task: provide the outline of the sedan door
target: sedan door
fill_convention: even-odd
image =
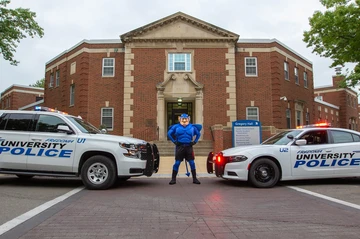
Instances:
[[[292,145],[291,148],[292,174],[293,178],[304,178],[302,179],[311,178],[322,178],[331,177],[334,173],[334,168],[331,164],[332,160],[330,156],[333,151],[332,145],[328,144],[329,140],[328,133],[326,129],[316,129],[305,132],[299,139],[306,139],[308,144],[299,146],[297,145]]]
[[[335,129],[330,131],[333,141],[333,164],[335,169],[335,174],[340,177],[359,176],[360,174],[360,135],[342,130]]]

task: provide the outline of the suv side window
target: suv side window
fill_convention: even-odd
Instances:
[[[57,128],[59,124],[60,125],[67,125],[62,119],[56,116],[48,115],[39,115],[39,118],[37,122],[35,131],[38,132],[58,132]]]
[[[1,123],[0,130],[4,129],[6,130],[25,131],[29,131],[29,127],[30,127],[33,120],[34,114],[16,113],[11,113],[7,118],[7,119],[2,120]]]
[[[3,113],[0,117],[0,130],[4,130],[5,128],[6,122],[6,118],[7,114]]]

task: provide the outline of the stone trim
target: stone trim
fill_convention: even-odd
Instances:
[[[225,58],[228,60],[228,64],[226,64],[226,69],[228,73],[226,77],[226,82],[228,82],[228,86],[226,88],[226,92],[228,95],[228,99],[227,97],[226,103],[228,106],[229,110],[227,110],[227,116],[229,120],[227,123],[227,126],[232,126],[232,121],[236,121],[237,117],[236,96],[236,74],[235,55],[235,49],[236,48],[232,47],[228,49],[228,53],[225,54]]]
[[[131,122],[131,117],[132,117],[134,113],[132,109],[134,104],[133,98],[132,97],[134,90],[131,83],[134,82],[134,78],[132,75],[132,71],[134,70],[134,66],[132,63],[133,58],[134,60],[134,55],[131,50],[133,50],[129,47],[125,46],[124,65],[124,102],[123,123],[123,135],[132,137],[131,130],[133,127],[133,122]]]

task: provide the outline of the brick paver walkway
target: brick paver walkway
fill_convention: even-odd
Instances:
[[[108,239],[113,238],[156,238],[167,239],[222,238],[226,239],[239,238],[272,238],[276,239],[311,238],[360,238],[360,211],[310,196],[281,186],[270,189],[258,189],[250,187],[245,183],[228,181],[215,178],[200,178],[201,185],[192,184],[191,178],[180,177],[175,185],[168,185],[168,179],[154,178],[145,178],[131,179],[127,182],[118,184],[114,189],[103,191],[92,191],[84,190],[56,206],[4,234],[0,238],[13,238],[30,239],[49,238],[53,239],[94,238]]]

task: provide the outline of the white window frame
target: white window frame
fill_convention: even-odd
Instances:
[[[73,85],[70,85],[70,106],[74,106],[75,104],[75,84],[71,84]]]
[[[284,64],[284,76],[285,80],[289,80],[289,63],[285,61]]]
[[[168,53],[168,71],[171,72],[191,72],[192,68],[192,59],[191,53]],[[175,71],[176,63],[179,63],[184,64],[184,69],[176,70]],[[176,56],[183,56],[184,59],[181,62],[180,60],[176,61],[175,60]]]
[[[50,75],[49,88],[52,88],[54,84],[54,75],[52,72]]]
[[[298,68],[296,67],[294,68],[295,82],[298,86],[299,85],[299,81]]]
[[[302,125],[302,111],[298,110],[295,111],[296,117],[296,126],[298,126]]]
[[[101,108],[101,125],[104,125],[103,120],[104,117],[108,117],[109,119],[111,117],[111,127],[106,126],[106,130],[111,131],[113,130],[114,126],[114,108],[108,107],[103,107],[105,108]],[[111,110],[111,116],[105,116],[104,115],[104,110]]]
[[[304,78],[304,87],[307,88],[308,88],[308,78],[307,80],[308,77],[307,72],[304,72],[303,76]]]
[[[254,120],[259,121],[259,108],[257,107],[246,107],[246,119],[249,120]],[[255,109],[256,111],[256,115],[250,114],[249,115],[249,110],[253,110]]]
[[[102,77],[114,77],[115,73],[115,58],[103,58],[102,65]],[[112,74],[111,74],[106,73],[105,75],[105,69],[112,69]],[[112,60],[112,65],[105,65],[105,62],[110,63],[106,60]]]
[[[55,76],[56,74],[55,86],[58,87],[60,83],[60,72],[61,71],[57,70]]]
[[[245,76],[250,77],[257,77],[258,75],[257,58],[255,57],[245,57]],[[253,73],[247,73],[247,69],[252,69],[255,68],[255,74]],[[254,60],[254,62],[250,62],[250,60]],[[249,59],[249,63],[248,61]],[[253,64],[254,63],[256,64]]]

